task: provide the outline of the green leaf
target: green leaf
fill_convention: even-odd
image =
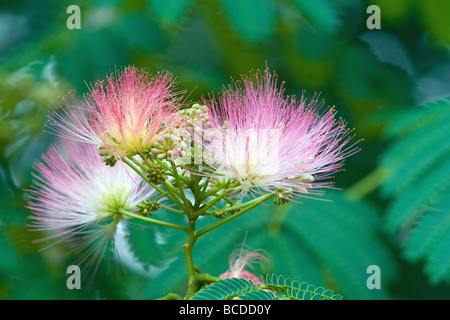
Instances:
[[[442,235],[438,242],[437,242],[434,251],[430,251],[425,271],[429,277],[430,283],[435,285],[443,281],[450,282],[450,256],[449,252],[450,242],[450,234],[448,229],[446,233]]]
[[[333,290],[315,286],[304,282],[301,283],[295,280],[294,281],[281,275],[271,274],[261,278],[265,284],[264,288],[270,290],[276,291],[277,296],[283,299],[315,300],[338,300],[342,299],[342,296],[338,294],[334,294]]]
[[[413,132],[398,141],[384,153],[381,159],[380,165],[391,173],[388,178],[384,183],[381,190],[383,195],[387,196],[395,193],[398,194],[402,192],[425,179],[437,164],[450,155],[450,143],[447,142],[450,135],[450,123],[446,121],[440,121],[438,122]]]
[[[420,217],[414,227],[409,234],[404,246],[404,254],[407,259],[412,262],[417,262],[421,260],[425,260],[425,272],[429,277],[431,284],[436,284],[442,281],[450,281],[450,253],[448,250],[449,241],[448,236],[450,233],[450,198],[446,197],[435,209],[427,211],[424,215]]]
[[[400,243],[403,254],[408,261],[416,263],[424,259],[425,265],[424,271],[432,284],[450,280],[450,254],[448,250],[450,243],[450,213],[448,209],[450,205],[448,194],[450,190],[450,151],[450,127],[449,123],[450,115],[450,105],[448,101],[439,102],[418,107],[411,111],[403,113],[392,119],[387,131],[388,136],[395,139],[391,146],[385,151],[381,158],[380,166],[386,169],[390,174],[381,187],[382,194],[391,200],[387,212],[385,223],[386,230],[392,234],[401,234],[404,241]]]
[[[392,34],[382,31],[373,31],[363,33],[360,37],[363,41],[367,43],[373,53],[381,62],[388,63],[392,65],[396,66],[402,69],[410,76],[414,76],[415,72],[410,58],[399,38]]]
[[[399,119],[400,124],[393,121],[393,127],[387,130],[391,136],[395,131],[397,138],[381,157],[380,166],[390,173],[380,189],[384,196],[390,196],[393,200],[388,210],[386,221],[386,227],[391,233],[410,226],[423,210],[436,205],[445,197],[450,187],[450,181],[447,177],[450,173],[450,142],[448,138],[450,134],[450,105],[448,101],[441,101],[437,103],[423,106]]]
[[[341,299],[341,296],[334,294],[332,290],[324,290],[324,288],[317,288],[313,285],[305,283],[300,283],[292,280],[281,275],[272,274],[262,278],[264,285],[260,284],[256,285],[252,282],[248,280],[240,278],[231,278],[221,279],[207,286],[196,293],[191,300],[229,300],[233,299],[254,300],[298,299],[301,300]]]
[[[450,189],[450,179],[448,178],[450,175],[450,158],[446,161],[439,165],[417,184],[405,190],[395,198],[390,207],[388,213],[386,220],[386,228],[392,232],[397,231],[413,223],[414,221],[423,210],[435,205],[445,197],[447,196]]]
[[[192,300],[229,300],[252,290],[259,289],[260,285],[255,285],[250,281],[245,279],[239,278],[228,278],[226,279],[221,279],[207,286],[203,289],[197,292],[192,298]]]
[[[278,297],[274,295],[271,291],[265,290],[253,290],[255,291],[250,291],[243,294],[239,296],[239,299],[244,300],[278,300]]]

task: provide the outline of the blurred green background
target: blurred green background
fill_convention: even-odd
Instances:
[[[136,223],[128,236],[121,236],[119,249],[126,272],[118,272],[103,262],[92,285],[84,282],[80,291],[66,288],[66,268],[75,261],[76,256],[63,256],[63,246],[39,252],[40,246],[32,243],[37,234],[27,231],[27,192],[32,180],[32,165],[56,138],[43,131],[49,106],[55,106],[72,89],[80,96],[88,91],[88,84],[104,78],[110,71],[131,64],[151,71],[168,70],[178,78],[180,89],[187,90],[190,100],[196,101],[213,92],[217,94],[230,79],[267,66],[284,81],[287,94],[311,96],[316,92],[343,117],[354,130],[362,150],[346,161],[346,170],[337,174],[335,180],[340,191],[327,191],[324,196],[332,202],[305,199],[304,203],[276,207],[272,205],[262,206],[199,240],[194,251],[195,263],[204,271],[217,276],[228,268],[228,254],[247,236],[246,243],[253,249],[265,249],[271,261],[256,271],[260,273],[275,273],[333,289],[348,299],[450,299],[450,105],[447,98],[450,94],[450,19],[450,2],[443,0],[426,1],[410,0],[387,1],[337,0],[199,0],[33,1],[2,1],[0,14],[0,299],[155,299],[171,291],[183,294],[186,286],[186,273],[181,248],[186,235],[181,231],[149,227]],[[68,30],[66,8],[73,3],[81,8],[81,29]],[[372,4],[378,5],[381,12],[381,29],[368,29],[366,8]],[[381,289],[369,290],[366,285],[369,265],[379,265],[381,272]],[[180,218],[160,210],[156,216],[171,220]]]

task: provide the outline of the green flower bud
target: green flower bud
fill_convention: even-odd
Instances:
[[[149,199],[139,202],[136,207],[136,212],[139,214],[143,216],[148,216],[153,214],[153,212],[156,212],[160,207],[160,203],[156,201],[152,201]]]
[[[156,165],[150,166],[149,166],[147,174],[148,181],[154,184],[159,185],[163,183],[166,179],[167,178],[165,174],[166,172],[165,168],[161,166]]]
[[[102,160],[105,164],[106,165],[113,167],[117,162],[117,161],[116,157],[111,154],[102,147],[100,147],[98,153],[99,151],[100,156],[102,156]]]
[[[292,198],[292,191],[290,190],[283,190],[285,191],[278,192],[276,193],[276,197],[274,200],[274,204],[277,205],[284,205],[288,203],[289,203]]]
[[[225,218],[226,214],[226,212],[224,210],[216,209],[213,212],[214,216],[218,219],[222,219]]]

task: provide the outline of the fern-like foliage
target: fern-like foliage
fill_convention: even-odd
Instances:
[[[254,290],[259,290],[259,286],[248,280],[240,278],[228,278],[226,279],[221,279],[209,285],[195,294],[192,300],[229,300]]]
[[[333,292],[332,290],[314,286],[304,282],[294,281],[283,276],[273,274],[261,278],[264,284],[255,284],[248,280],[240,278],[233,278],[221,279],[207,286],[196,293],[191,300],[230,300],[234,299],[247,300],[341,300],[342,296]]]
[[[265,289],[272,290],[277,292],[277,296],[281,299],[310,300],[340,300],[344,297],[338,294],[336,294],[330,289],[326,289],[323,287],[317,287],[306,282],[301,282],[287,278],[281,275],[272,274],[262,278],[265,285],[264,286]]]
[[[432,283],[436,283],[450,279],[450,142],[450,101],[440,101],[434,104],[418,107],[392,120],[387,132],[390,138],[395,138],[394,144],[381,157],[380,167],[389,174],[381,188],[381,193],[392,200],[387,213],[385,227],[393,234],[402,234],[404,238],[403,247],[406,258],[413,262],[425,259],[425,271]]]

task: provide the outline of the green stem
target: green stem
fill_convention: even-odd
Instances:
[[[224,197],[226,196],[226,193],[221,193],[223,194],[220,194],[210,201],[205,205],[200,208],[201,209],[196,212],[197,215],[201,215],[211,208]]]
[[[190,189],[194,196],[195,201],[194,204],[194,210],[198,210],[201,203],[202,186],[201,181],[202,177],[198,175],[190,173],[192,174],[190,175],[192,180],[190,184],[189,185]],[[198,170],[198,166],[196,164],[196,166]],[[194,171],[196,171],[195,168]]]
[[[209,183],[209,179],[206,178],[204,182],[203,183],[199,185],[200,189],[199,195],[199,199],[203,200],[206,199],[205,195],[207,191]],[[200,182],[202,178],[200,175]]]
[[[233,205],[234,207],[235,204],[236,203],[227,197],[222,198],[231,205]]]
[[[261,203],[260,197],[252,200],[250,200],[244,203],[240,203],[238,202],[237,204],[232,202],[230,199],[226,198],[224,198],[228,203],[233,204],[233,205],[226,209],[223,210],[226,212],[233,211],[237,210],[241,208],[244,208],[255,203]]]
[[[185,229],[188,235],[188,241],[183,245],[183,250],[185,258],[188,275],[188,289],[186,294],[184,300],[190,299],[198,290],[200,286],[197,280],[198,271],[193,262],[193,247],[198,237],[197,236],[195,228],[195,220],[189,220],[189,228]]]
[[[132,161],[132,162],[143,170],[143,171],[148,172],[148,167],[145,166],[135,159],[131,157],[128,158]]]
[[[121,214],[134,218],[148,222],[159,225],[173,228],[182,230],[187,231],[188,228],[185,226],[183,226],[155,219],[147,217],[142,216],[126,210],[120,207],[119,211]]]
[[[182,180],[179,176],[178,173],[177,168],[174,162],[170,161],[170,162],[174,176],[175,181],[178,188],[181,199],[185,205],[186,206],[190,208],[192,208],[192,206],[191,202],[187,199],[185,195],[184,190],[181,184]]]
[[[232,215],[216,223],[197,232],[197,237],[199,237],[204,234],[228,222],[234,219],[252,209],[262,203],[275,196],[275,194],[273,193],[269,193],[267,194],[262,196],[255,199],[254,199],[252,204],[247,206],[243,209]]]
[[[224,190],[226,191],[223,191],[211,200],[205,205],[199,209],[196,213],[199,217],[199,215],[203,215],[207,210],[211,208],[217,203],[221,200],[225,198],[228,193],[229,195],[229,190]],[[232,184],[229,189],[231,189],[238,185],[239,184]],[[230,185],[226,185],[225,188],[228,188],[229,186]]]
[[[164,209],[171,211],[175,213],[181,214],[185,214],[185,212],[181,210],[178,210],[166,205],[160,204],[159,206]]]
[[[185,205],[181,199],[180,201],[180,199],[176,190],[175,190],[171,184],[165,181],[162,184],[166,189],[170,197],[168,196],[166,197],[176,203],[179,207],[183,209],[184,212],[188,212],[189,210]]]
[[[153,201],[157,201],[161,199],[169,193],[167,192],[163,192],[165,193],[159,194],[156,198],[155,197]]]
[[[190,183],[189,182],[189,179],[186,178],[179,175],[178,176],[178,172],[176,171],[172,173],[172,165],[170,166],[167,165],[167,162],[172,163],[171,161],[167,160],[165,161],[159,161],[158,163],[166,169],[173,178],[175,178],[177,177],[186,184]]]

